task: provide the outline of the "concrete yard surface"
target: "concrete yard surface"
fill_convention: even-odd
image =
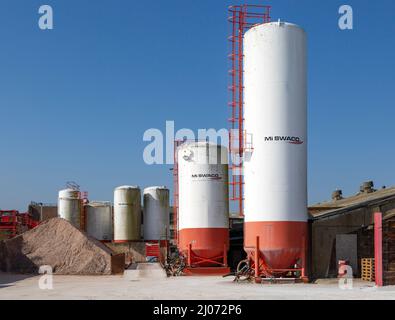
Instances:
[[[341,290],[336,279],[319,281],[314,284],[268,284],[234,283],[231,278],[224,278],[215,276],[195,277],[173,277],[169,278],[158,276],[151,277],[149,271],[137,274],[126,274],[122,276],[67,276],[59,275],[53,276],[53,289],[39,289],[40,276],[28,276],[0,273],[0,299],[131,299],[156,299],[175,300],[179,299],[216,300],[260,299],[265,300],[278,299],[282,300],[295,299],[338,299],[342,300],[355,299],[395,299],[395,286],[376,288],[373,283],[357,280],[353,280],[353,290]]]

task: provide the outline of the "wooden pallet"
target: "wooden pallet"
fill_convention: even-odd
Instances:
[[[371,282],[375,281],[375,267],[374,258],[362,258],[361,261],[361,276],[362,280]]]

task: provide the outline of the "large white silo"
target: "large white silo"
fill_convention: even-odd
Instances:
[[[244,34],[244,132],[251,137],[253,142],[253,150],[247,151],[244,167],[245,250],[252,255],[251,249],[256,246],[256,237],[259,236],[259,246],[267,264],[272,268],[290,268],[302,257],[307,234],[307,109],[306,44],[306,34],[298,25],[282,22],[274,22],[257,25],[251,28]]]
[[[85,205],[86,221],[86,230],[87,234],[101,241],[111,241],[113,238],[113,230],[112,211],[112,207],[110,202],[97,201],[92,201]]]
[[[179,250],[186,254],[190,244],[194,253],[201,257],[210,259],[224,253],[224,247],[226,251],[229,244],[229,209],[228,186],[228,152],[226,147],[206,142],[186,142],[177,149],[179,196],[178,221]]]
[[[59,191],[58,200],[58,216],[70,222],[74,226],[81,229],[81,218],[82,202],[80,198],[80,193],[78,190],[70,189],[66,189]]]
[[[144,230],[143,232],[144,240],[168,240],[169,238],[169,189],[163,186],[155,186],[151,187],[145,188],[143,193],[144,209],[143,222]]]
[[[136,186],[119,186],[114,191],[114,242],[124,242],[141,239],[141,197],[140,188]]]

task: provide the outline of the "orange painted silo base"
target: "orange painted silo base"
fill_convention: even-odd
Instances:
[[[259,237],[258,241],[260,256],[269,269],[289,269],[294,267],[297,262],[305,263],[308,231],[308,226],[307,222],[295,222],[289,221],[271,222],[246,222],[244,225],[244,248],[248,255],[253,261],[255,258],[255,249],[257,246],[257,237]]]
[[[227,252],[229,248],[229,228],[188,228],[186,229],[179,230],[179,238],[178,249],[183,255],[187,257],[188,262],[188,266],[195,267],[204,267],[227,266]]]

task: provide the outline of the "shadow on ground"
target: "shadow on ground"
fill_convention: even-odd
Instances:
[[[16,282],[20,281],[36,276],[35,274],[18,274],[12,273],[0,272],[0,289],[1,289],[13,286],[17,283]]]

